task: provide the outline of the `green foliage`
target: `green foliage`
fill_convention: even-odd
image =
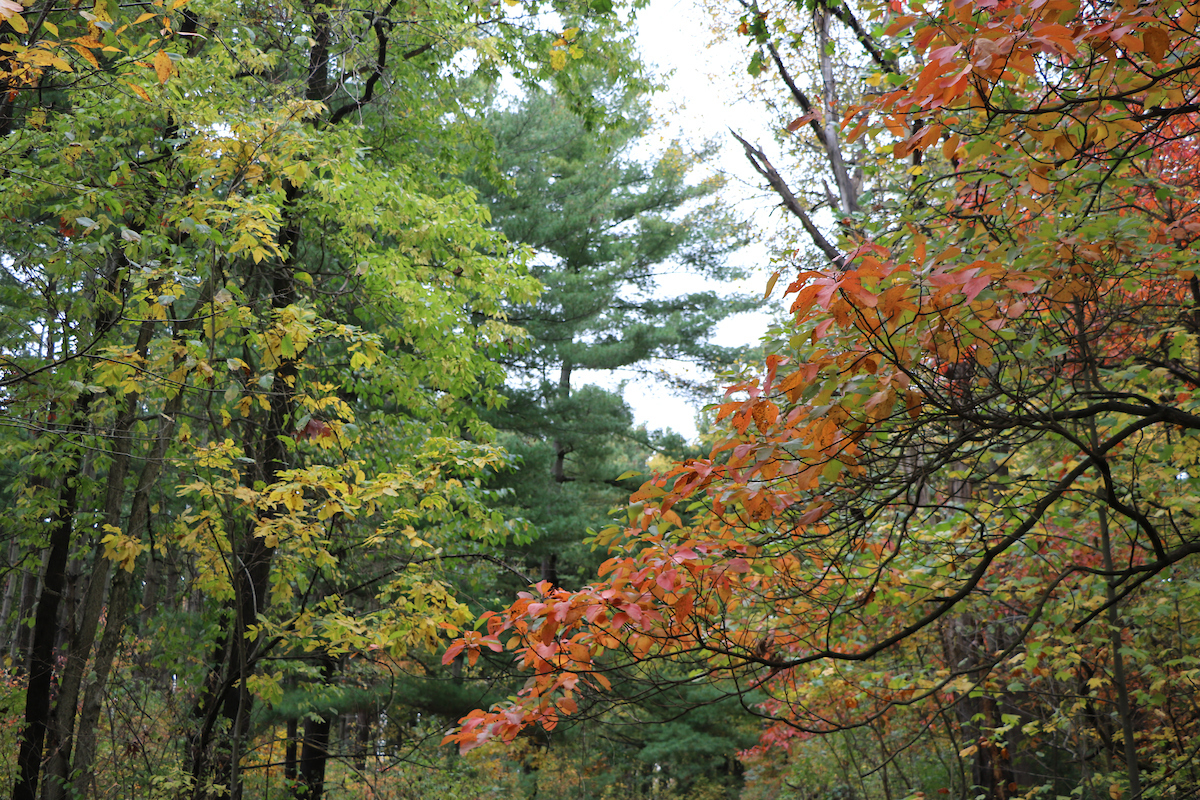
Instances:
[[[515,308],[511,315],[528,329],[532,340],[529,350],[514,356],[514,365],[528,376],[545,376],[552,364],[569,363],[573,368],[611,370],[659,358],[695,359],[707,365],[727,363],[735,352],[707,342],[712,327],[727,315],[752,307],[747,298],[719,298],[713,293],[681,293],[673,286],[687,274],[723,281],[742,276],[728,261],[728,254],[743,242],[745,229],[714,196],[720,185],[713,177],[694,184],[688,176],[708,157],[706,152],[687,153],[675,142],[646,162],[634,152],[652,128],[644,98],[600,75],[591,76],[590,92],[609,106],[610,124],[603,129],[587,128],[558,94],[535,91],[521,101],[497,106],[487,122],[497,139],[498,161],[507,185],[482,187],[494,220],[510,239],[533,248],[532,271],[547,288],[536,303]]]
[[[123,7],[101,0],[88,9],[40,3],[15,16],[1,3],[0,194],[0,499],[6,499],[3,645],[26,670],[6,705],[25,714],[13,797],[102,796],[121,785],[141,796],[205,797],[272,785],[313,800],[321,794],[328,758],[317,744],[344,716],[366,714],[376,732],[399,672],[412,672],[472,618],[444,558],[497,548],[521,528],[501,515],[491,478],[513,463],[483,414],[503,404],[501,353],[522,336],[511,310],[534,302],[540,287],[466,179],[491,157],[470,87],[506,68],[529,80],[552,76],[566,88],[592,63],[632,75],[623,22],[586,4],[545,5],[574,27],[570,63],[556,70],[549,51],[562,32],[537,29],[548,17],[495,14],[488,3],[390,3],[348,8],[284,2],[267,7],[215,0]],[[371,752],[389,760],[412,744],[399,730]],[[303,753],[284,756],[289,723]]]
[[[498,355],[511,373],[505,406],[485,416],[505,434],[504,444],[521,458],[521,469],[493,484],[511,490],[510,503],[541,533],[536,558],[557,557],[559,579],[580,582],[596,563],[580,545],[581,532],[607,524],[607,511],[637,484],[621,475],[643,473],[647,457],[657,449],[681,458],[686,452],[668,436],[634,429],[629,411],[616,391],[586,384],[596,372],[653,375],[657,358],[687,361],[710,371],[731,362],[738,351],[708,341],[718,321],[755,305],[751,298],[723,296],[711,291],[681,291],[677,284],[728,280],[741,275],[727,257],[744,239],[745,229],[720,202],[716,179],[694,180],[709,152],[686,153],[677,142],[650,157],[642,155],[652,130],[647,104],[635,85],[594,69],[579,69],[574,77],[605,110],[602,125],[582,117],[562,91],[531,91],[522,98],[496,98],[485,124],[495,137],[498,174],[478,183],[495,225],[511,240],[531,248],[530,270],[545,286],[537,301],[511,305],[508,319],[523,326],[529,335]]]

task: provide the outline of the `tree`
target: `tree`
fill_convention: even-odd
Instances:
[[[708,372],[731,362],[737,350],[709,343],[715,323],[759,301],[694,289],[699,280],[728,280],[740,273],[727,262],[745,230],[718,200],[719,180],[696,178],[707,153],[688,153],[677,143],[653,146],[648,105],[637,84],[607,71],[577,69],[577,86],[603,112],[597,120],[580,113],[561,88],[532,89],[519,97],[496,97],[484,119],[496,142],[496,173],[477,182],[494,223],[509,240],[531,248],[530,269],[546,289],[535,301],[510,305],[507,318],[529,332],[500,357],[509,375],[505,404],[481,413],[500,433],[500,442],[519,459],[518,467],[492,477],[487,487],[504,492],[501,510],[528,523],[528,540],[511,539],[501,565],[461,571],[459,596],[475,598],[480,611],[500,609],[508,597],[539,578],[566,586],[579,586],[602,560],[584,541],[586,531],[609,524],[611,510],[641,482],[630,479],[645,470],[647,458],[656,451],[680,457],[688,453],[681,436],[636,427],[619,391],[587,383],[619,370],[657,381],[658,359],[686,361]],[[582,797],[623,785],[636,794],[656,782],[678,787],[707,778],[682,748],[664,746],[639,726],[601,717],[550,739],[539,739],[513,755],[522,764],[522,782],[541,798],[556,792]],[[732,754],[740,745],[737,733],[716,732],[697,716],[695,729],[680,721],[675,731],[691,730],[691,741]],[[479,703],[478,688],[468,683],[443,706],[421,704],[425,712],[442,714],[449,724]],[[507,669],[494,663],[492,692],[507,694]],[[710,391],[701,380],[678,383],[681,390]],[[720,760],[710,771],[720,777]],[[656,761],[640,757],[653,750]]]
[[[883,142],[905,172],[858,214],[844,205],[835,244],[755,146],[746,150],[830,263],[791,280],[793,324],[781,333],[761,372],[733,385],[717,414],[729,427],[709,458],[679,464],[635,493],[627,527],[601,535],[614,549],[597,582],[574,593],[541,586],[488,620],[487,635],[452,647],[511,646],[533,675],[514,704],[467,717],[452,738],[467,747],[573,711],[578,694],[606,687],[611,672],[631,671],[653,692],[703,674],[730,695],[765,692],[766,741],[816,742],[839,733],[865,761],[849,771],[865,789],[890,798],[942,790],[961,797],[1105,796],[1186,797],[1196,783],[1191,679],[1198,633],[1186,610],[1196,586],[1192,461],[1195,444],[1195,279],[1196,15],[1184,4],[950,3],[905,14],[899,6],[813,4],[819,44],[832,19],[840,20],[874,65],[862,78],[873,91],[842,114],[846,141],[869,135]],[[764,49],[751,68],[775,62],[770,42],[806,36],[792,21],[749,7],[740,29]],[[836,121],[815,101],[792,126],[828,136]],[[901,753],[925,752],[918,769]]]
[[[338,715],[354,702],[349,684],[374,681],[470,616],[437,572],[439,547],[466,538],[496,545],[508,531],[477,479],[508,461],[476,409],[498,402],[502,372],[491,357],[519,331],[503,319],[507,304],[531,301],[537,287],[466,185],[462,144],[485,136],[462,99],[463,53],[479,55],[478,71],[493,74],[503,62],[524,78],[563,76],[563,53],[622,64],[611,6],[554,6],[572,25],[571,41],[530,27],[538,17],[512,17],[488,4],[333,6],[286,2],[265,7],[200,1],[133,7],[0,3],[0,134],[4,136],[0,232],[0,412],[5,460],[21,466],[3,487],[17,501],[3,528],[14,562],[6,586],[6,650],[23,664],[24,715],[13,798],[94,796],[115,785],[191,797],[243,796],[248,782],[316,800],[325,790]],[[112,715],[111,692],[140,699]],[[266,717],[266,707],[283,703],[286,688],[291,714]]]
[[[639,470],[654,446],[680,447],[638,431],[619,393],[591,384],[579,385],[597,371],[635,370],[651,375],[655,358],[687,361],[709,372],[731,363],[737,351],[708,342],[715,324],[754,305],[752,298],[722,296],[712,291],[677,291],[675,284],[698,279],[729,280],[742,275],[728,257],[742,242],[744,229],[715,196],[721,183],[712,177],[695,183],[691,175],[708,154],[687,152],[676,142],[650,159],[636,154],[651,132],[649,109],[640,87],[595,69],[581,78],[579,88],[604,108],[602,126],[575,112],[565,92],[533,90],[520,100],[497,99],[486,122],[496,141],[498,175],[479,187],[496,225],[510,241],[524,244],[535,252],[529,267],[546,289],[534,302],[511,306],[508,319],[528,331],[529,340],[501,358],[510,375],[507,404],[487,414],[525,464],[500,483],[513,489],[518,510],[538,531],[538,557],[546,562],[541,576],[548,579],[564,549],[580,542],[580,532],[606,523],[608,511],[634,487],[618,477]],[[577,557],[561,564],[563,576],[582,566]]]

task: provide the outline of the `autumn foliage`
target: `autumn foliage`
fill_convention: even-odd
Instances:
[[[511,703],[469,715],[448,738],[466,750],[492,739],[510,740],[533,722],[550,728],[620,676],[652,691],[703,679],[744,698],[767,720],[760,757],[819,735],[865,727],[879,731],[881,771],[909,791],[1000,798],[1095,792],[1097,796],[1187,797],[1200,780],[1191,740],[1200,730],[1200,713],[1191,700],[1200,651],[1196,619],[1197,555],[1200,291],[1196,271],[1200,70],[1199,6],[1181,2],[953,1],[942,4],[809,5],[817,19],[836,17],[866,54],[865,93],[832,128],[847,144],[879,147],[893,159],[872,206],[840,222],[836,250],[821,268],[798,264],[787,290],[792,318],[758,372],[731,385],[716,412],[723,433],[707,458],[677,464],[632,496],[625,525],[596,536],[612,553],[594,583],[574,592],[539,584],[445,653],[447,659],[506,648],[529,676]],[[801,30],[785,14],[747,6],[740,31],[762,47]],[[945,756],[946,769],[924,780],[894,772],[897,753],[920,749]],[[789,128],[827,136],[828,123],[815,108]],[[745,144],[765,179],[780,187],[762,152]]]
[[[112,797],[228,798],[282,796],[316,800],[339,784],[350,797],[369,796],[404,770],[388,771],[420,735],[420,714],[405,720],[397,684],[473,616],[441,564],[472,562],[516,533],[484,481],[513,463],[480,411],[502,402],[500,352],[511,352],[526,334],[507,320],[508,308],[533,301],[539,287],[524,265],[527,250],[498,234],[468,180],[495,168],[480,88],[503,71],[527,83],[554,80],[561,70],[536,9],[506,17],[489,2],[243,3],[220,0],[157,0],[141,3],[0,0],[0,552],[0,651],[4,789],[16,800]],[[613,8],[567,1],[552,6],[571,26],[569,53],[577,70],[600,61],[616,75],[633,71]]]

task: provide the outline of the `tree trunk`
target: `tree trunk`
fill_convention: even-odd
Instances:
[[[22,671],[29,662],[32,639],[32,628],[27,622],[33,614],[39,586],[38,572],[32,569],[26,568],[23,572],[20,601],[17,614],[17,626],[14,644],[14,664]],[[44,575],[44,562],[40,571]]]
[[[37,606],[28,666],[29,676],[26,690],[25,721],[17,762],[18,776],[13,788],[12,800],[36,800],[41,770],[43,746],[51,725],[51,698],[54,680],[54,645],[58,635],[60,606],[65,586],[76,509],[82,456],[77,456],[74,463],[63,478],[58,505],[49,522],[49,546],[41,593]],[[69,440],[80,436],[84,431],[92,395],[85,391],[76,399],[66,431]]]
[[[246,680],[253,672],[262,642],[247,640],[247,634],[268,606],[269,578],[275,549],[255,534],[257,518],[246,519],[239,539],[232,544],[233,583],[234,597],[227,610],[225,628],[204,682],[204,688],[193,712],[198,724],[191,738],[191,773],[195,800],[208,796],[209,776],[214,784],[226,786],[228,800],[241,800],[242,784],[240,773],[241,748],[249,733],[251,697]],[[258,437],[246,446],[247,454],[260,468],[257,474],[249,470],[245,480],[271,486],[290,465],[290,455],[285,441],[289,436],[301,352],[291,358],[282,358],[274,373],[267,413]],[[278,239],[286,257],[271,270],[269,287],[272,309],[282,309],[296,301],[294,256],[300,240],[300,224],[296,207],[303,194],[300,188],[287,184],[284,221]],[[212,737],[219,716],[228,723],[228,733],[218,747]]]
[[[47,782],[42,793],[46,800],[66,800],[74,729],[81,686],[103,610],[111,562],[104,554],[105,547],[101,538],[95,542],[92,571],[81,606],[69,621],[70,643],[55,706],[55,722],[49,733],[48,746],[49,760],[44,770]],[[139,407],[140,395],[135,392],[128,395],[124,409],[117,419],[108,440],[114,443],[108,472],[103,520],[106,526],[119,527],[125,495],[125,481],[128,473],[133,440],[132,429]],[[144,362],[156,323],[148,319],[140,327],[135,351]],[[109,615],[108,626],[121,625]],[[131,521],[129,535],[136,536]]]
[[[299,781],[297,785],[295,797],[299,800],[321,800],[323,795],[326,769],[329,756],[330,729],[333,712],[328,708],[311,711],[304,724],[304,736],[299,763]],[[327,653],[321,656],[322,676],[326,685],[332,681],[335,665],[334,659]]]
[[[95,657],[94,671],[96,676],[85,692],[78,727],[78,745],[72,765],[74,795],[84,797],[93,781],[92,773],[96,751],[96,736],[104,690],[123,636],[126,620],[130,613],[130,595],[134,581],[132,570],[121,569],[113,581],[108,607],[107,622]],[[175,417],[182,405],[183,392],[179,392],[170,402],[160,418],[159,430],[153,448],[140,474],[133,498],[126,534],[133,538],[140,538],[149,525],[151,493],[158,482],[166,452],[175,426]]]
[[[141,609],[138,615],[137,628],[139,632],[146,632],[152,618],[158,607],[159,594],[161,589],[163,569],[162,558],[152,548],[147,554],[145,571],[144,571]]]
[[[284,773],[285,779],[291,788],[297,777],[297,756],[299,732],[298,727],[298,721],[294,718],[287,719]]]
[[[559,437],[555,436],[553,440],[553,445],[555,452],[555,458],[551,468],[552,477],[556,484],[561,484],[573,479],[565,474],[565,457],[571,450]],[[570,396],[570,382],[573,366],[570,361],[565,361],[561,366],[558,388],[556,396],[559,401],[566,401]]]
[[[2,653],[12,653],[15,638],[15,626],[12,616],[14,600],[17,593],[17,586],[21,582],[23,571],[15,568],[21,555],[19,546],[15,534],[10,542],[7,563],[11,568],[5,580],[3,602],[0,606],[0,629],[3,633]]]
[[[364,709],[356,711],[355,750],[355,767],[360,771],[365,771],[371,738],[373,709]]]

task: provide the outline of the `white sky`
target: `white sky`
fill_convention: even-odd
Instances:
[[[710,19],[695,0],[654,0],[638,14],[639,42],[644,57],[660,77],[670,73],[668,90],[655,99],[656,114],[665,127],[662,134],[664,140],[676,138],[696,144],[715,137],[722,150],[715,166],[729,176],[726,199],[745,217],[754,217],[765,233],[774,222],[767,218],[774,204],[759,191],[759,180],[728,131],[731,126],[751,140],[770,141],[770,119],[763,109],[741,98],[733,74],[744,70],[749,54],[740,42],[723,41],[714,43]],[[698,435],[694,419],[699,408],[688,398],[678,397],[660,383],[635,376],[617,374],[617,380],[626,379],[624,397],[634,411],[636,421],[652,429],[672,429],[692,440]],[[729,346],[755,343],[767,329],[769,314],[765,313],[740,315],[724,322],[716,331],[715,341]],[[733,257],[751,272],[753,277],[729,290],[762,293],[772,269],[765,245],[752,245]],[[664,362],[662,368],[682,373],[681,366]],[[684,290],[723,287],[697,284]],[[773,306],[781,305],[778,288]]]

